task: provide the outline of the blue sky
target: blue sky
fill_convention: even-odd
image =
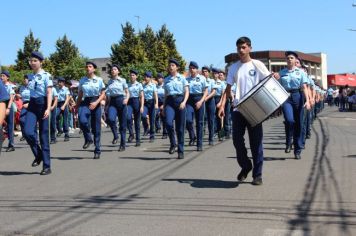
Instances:
[[[251,38],[254,50],[295,50],[305,52],[325,52],[328,57],[328,73],[356,72],[356,32],[347,31],[351,28],[356,29],[356,7],[351,7],[356,0],[301,0],[297,1],[281,0],[250,0],[246,1],[236,0],[205,1],[199,0],[192,1],[136,0],[107,0],[103,1],[79,0],[43,0],[23,1],[14,0],[3,2],[0,14],[1,29],[0,60],[3,65],[13,64],[16,58],[17,50],[23,47],[23,40],[31,28],[35,35],[42,40],[41,51],[47,56],[55,50],[55,41],[65,34],[78,46],[82,54],[91,58],[109,56],[111,43],[117,43],[121,36],[121,25],[128,21],[138,28],[144,29],[147,24],[157,31],[163,24],[167,24],[169,30],[174,33],[178,49],[186,61],[195,60],[201,65],[206,64],[213,64],[220,67],[224,67],[224,56],[235,51],[235,40],[241,36],[247,36]],[[135,16],[140,16],[139,26]]]

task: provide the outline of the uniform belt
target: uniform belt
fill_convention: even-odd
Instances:
[[[287,90],[287,92],[292,93],[296,93],[302,91],[299,89],[290,89],[292,90]]]
[[[194,97],[202,96],[204,94],[200,93],[198,94],[189,94],[189,96]]]
[[[154,98],[150,99],[146,99],[143,101],[148,102],[154,100],[152,99]]]
[[[98,99],[100,97],[98,96],[94,96],[92,97],[85,97],[84,102],[92,102]]]
[[[125,95],[111,95],[110,98],[116,98],[123,97]]]
[[[175,95],[169,95],[168,97],[174,98],[179,97],[183,97],[183,95],[179,94]]]
[[[139,99],[139,97],[131,97],[128,99]]]
[[[217,95],[215,96],[213,97],[215,98],[221,98],[221,95]]]

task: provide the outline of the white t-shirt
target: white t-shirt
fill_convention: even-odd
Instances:
[[[263,79],[270,74],[270,73],[266,67],[261,61],[252,59],[252,60],[246,63],[242,63],[239,61],[233,64],[228,68],[228,72],[226,82],[232,86],[237,80],[237,90],[240,90],[235,92],[235,102],[239,101],[242,98],[255,86]],[[235,77],[238,70],[238,78]]]

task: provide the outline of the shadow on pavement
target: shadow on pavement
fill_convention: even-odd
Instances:
[[[29,172],[13,171],[0,171],[0,175],[6,176],[10,176],[25,175],[30,175],[37,174],[38,176],[39,172]]]
[[[192,186],[190,187],[199,188],[234,188],[238,187],[239,183],[236,181],[226,181],[220,180],[202,179],[163,179],[163,181],[176,181],[180,183],[190,184]]]
[[[118,157],[121,159],[127,159],[132,160],[130,159],[137,160],[151,161],[160,160],[169,160],[176,159],[176,156],[172,156],[171,158],[165,158],[167,157],[162,158],[148,157]]]

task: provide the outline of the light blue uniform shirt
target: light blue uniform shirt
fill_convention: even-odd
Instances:
[[[310,85],[311,89],[315,90],[313,89],[315,89],[315,84],[312,78],[311,79],[309,75],[308,77],[310,81]]]
[[[206,79],[204,76],[198,75],[197,76],[193,78],[188,76],[187,81],[189,85],[190,94],[203,94],[205,90],[208,86],[206,83]]]
[[[14,95],[15,94],[14,87],[16,87],[12,84],[9,83],[4,85],[6,90],[9,95]]]
[[[30,90],[28,84],[27,86],[23,85],[22,85],[19,90],[21,97],[22,101],[25,102],[29,102],[30,98]]]
[[[58,102],[65,102],[67,94],[68,95],[70,95],[69,89],[65,86],[64,86],[61,88],[58,87],[56,90],[56,91],[58,95]]]
[[[157,84],[156,88],[157,86],[157,92],[158,98],[162,100],[163,101],[165,94],[164,88],[163,84],[159,85]]]
[[[126,95],[125,91],[128,87],[128,86],[125,79],[120,77],[116,78],[113,78],[109,80],[108,85],[106,91],[106,95],[109,96],[113,96],[113,97],[121,95]]]
[[[330,87],[327,91],[328,95],[333,95],[334,90],[331,88]]]
[[[0,81],[0,102],[3,102],[9,100],[9,94],[8,94],[2,81],[1,79]]]
[[[185,87],[189,85],[187,81],[183,75],[179,74],[178,73],[175,77],[171,76],[167,76],[164,80],[164,85],[165,93],[168,95],[166,96],[175,95],[183,95],[185,91]]]
[[[208,90],[208,94],[210,94],[214,88],[215,90],[216,88],[215,80],[210,78],[207,78],[206,81],[207,86]]]
[[[56,89],[52,89],[52,99],[54,99],[56,97],[58,97],[58,93]],[[52,101],[53,101],[54,100],[52,100]]]
[[[129,83],[128,85],[128,89],[130,93],[130,98],[136,98],[140,96],[141,91],[143,91],[143,87],[141,83],[137,81],[134,82],[136,83]]]
[[[236,93],[237,85],[235,82],[231,87],[231,91],[235,96]]]
[[[91,97],[95,97],[100,96],[101,92],[101,91],[105,89],[105,85],[103,82],[102,78],[100,77],[95,76],[94,78],[90,79],[88,77],[84,77],[80,79],[79,83],[78,90],[83,92],[83,98]]]
[[[49,87],[53,87],[53,82],[51,79],[51,75],[43,70],[40,71],[40,72],[36,74],[32,74],[29,79],[29,83],[28,86],[30,90],[30,97],[33,98],[46,97],[47,95],[47,88]]]
[[[293,70],[288,70],[288,68],[284,68],[286,69],[282,69],[279,73],[280,77],[279,81],[284,88],[288,91],[289,90],[301,89],[303,84],[308,84],[309,80],[307,74],[302,70],[298,68],[294,68]]]
[[[157,92],[156,84],[155,84],[151,82],[147,84],[144,84],[143,86],[144,96],[145,100],[150,100],[154,98],[154,93]]]
[[[215,82],[216,88],[216,92],[215,96],[221,96],[226,87],[226,83],[224,83],[224,81],[219,80],[221,79],[217,79]]]

